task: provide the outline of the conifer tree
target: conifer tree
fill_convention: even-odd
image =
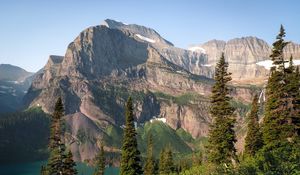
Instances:
[[[294,104],[296,96],[294,95],[299,93],[299,86],[297,87],[295,86],[299,85],[299,80],[294,80],[295,75],[291,56],[290,61],[290,65],[287,69],[283,66],[287,61],[284,60],[283,54],[283,50],[285,46],[290,42],[284,42],[285,30],[281,24],[279,35],[278,33],[276,42],[274,42],[271,56],[274,66],[271,70],[271,74],[269,78],[266,90],[266,94],[267,98],[263,126],[263,137],[265,145],[270,149],[275,149],[281,146],[284,142],[288,142],[288,138],[292,136],[294,132],[294,128],[291,124],[292,111],[296,108],[296,104]]]
[[[220,59],[216,66],[215,71],[215,83],[212,89],[211,102],[210,112],[212,117],[213,121],[211,125],[208,140],[208,160],[212,163],[216,165],[223,165],[227,166],[232,163],[232,160],[236,160],[236,150],[234,144],[236,141],[234,129],[235,120],[234,113],[234,109],[230,103],[231,98],[229,95],[229,89],[227,84],[231,79],[231,73],[227,72],[228,67],[228,63],[225,62],[224,54],[223,53]]]
[[[165,154],[166,156],[166,152],[165,148],[163,148],[160,153],[159,164],[159,175],[163,175],[164,174],[166,170],[165,169],[165,160],[166,158]]]
[[[65,146],[61,139],[62,133],[62,119],[64,115],[64,109],[62,101],[60,97],[59,97],[55,105],[54,113],[53,114],[51,118],[50,135],[49,147],[50,151],[50,155],[48,161],[47,168],[47,172],[49,175],[53,175],[62,174],[65,166],[64,162],[65,156],[66,158],[65,151]]]
[[[175,169],[175,166],[173,160],[173,154],[171,148],[163,148],[160,154],[159,167],[159,174],[162,175],[167,175],[173,173]]]
[[[130,96],[126,104],[125,115],[126,116],[124,132],[122,150],[122,155],[120,169],[120,174],[123,175],[138,175],[142,174],[142,168],[140,164],[140,153],[138,149],[137,141],[136,136],[136,132],[134,124],[133,106],[131,97]]]
[[[263,173],[274,174],[296,174],[300,172],[300,164],[299,137],[297,133],[297,118],[299,118],[299,79],[296,78],[298,74],[294,70],[291,56],[290,65],[287,69],[284,65],[287,61],[284,60],[283,51],[284,47],[289,43],[284,41],[285,33],[283,26],[281,26],[280,31],[273,45],[272,54],[269,56],[272,58],[274,66],[271,70],[266,89],[266,97],[267,97],[263,122],[263,136],[264,146],[257,159],[260,165],[259,167]]]
[[[144,167],[144,175],[154,175],[155,173],[155,161],[153,153],[153,138],[151,132],[148,137],[147,150],[147,154],[146,161]]]
[[[64,164],[63,175],[76,175],[78,173],[76,169],[76,164],[73,160],[73,156],[71,151],[69,151],[66,156],[65,161],[64,159]]]
[[[258,116],[259,105],[258,102],[258,97],[256,94],[252,102],[252,107],[250,113],[248,117],[248,129],[247,134],[245,140],[245,154],[252,156],[254,156],[258,150],[262,148],[263,144],[262,136],[259,125]]]
[[[104,152],[103,145],[101,145],[100,150],[96,158],[96,169],[94,175],[104,175],[105,169],[105,157]]]
[[[170,174],[174,172],[175,168],[173,160],[173,153],[171,149],[172,148],[168,148],[165,155],[165,171],[166,169],[165,173],[168,174]]]

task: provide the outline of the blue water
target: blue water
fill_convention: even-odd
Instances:
[[[46,162],[44,161],[40,161],[38,162],[26,163],[10,164],[0,165],[0,175],[39,175],[41,166],[46,164]],[[77,163],[77,167],[76,167],[78,171],[78,175],[92,175],[94,171],[94,168],[82,163]],[[118,175],[119,173],[119,169],[114,167],[108,167],[110,168],[106,168],[105,173],[107,175]]]

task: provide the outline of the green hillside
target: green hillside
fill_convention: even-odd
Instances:
[[[180,136],[187,135],[187,133],[181,134],[182,135],[177,134],[176,130],[173,129],[164,123],[160,121],[155,121],[151,123],[150,122],[146,122],[144,126],[140,127],[137,129],[138,135],[138,141],[140,149],[142,153],[145,153],[146,149],[147,138],[150,133],[153,135],[154,143],[154,154],[157,158],[162,148],[167,146],[171,147],[174,153],[188,154],[192,152],[191,148],[189,147],[185,141],[185,138],[184,138]]]

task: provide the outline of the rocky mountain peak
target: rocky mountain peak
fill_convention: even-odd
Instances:
[[[138,39],[149,42],[153,44],[161,44],[173,46],[173,44],[162,37],[153,29],[144,26],[133,24],[128,24],[117,21],[110,19],[106,19],[100,24],[102,25],[112,29],[116,29],[129,32],[136,36]]]

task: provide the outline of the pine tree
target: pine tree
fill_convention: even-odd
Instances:
[[[165,161],[166,157],[165,158],[166,152],[165,148],[163,148],[160,153],[159,164],[159,175],[163,175],[164,174],[166,170],[165,169],[165,163],[166,165]]]
[[[260,166],[259,167],[263,173],[274,174],[296,174],[300,172],[300,164],[299,137],[297,133],[297,118],[299,118],[299,79],[297,79],[297,70],[295,73],[291,56],[290,65],[287,69],[284,65],[287,61],[284,60],[283,53],[283,49],[289,43],[284,41],[285,33],[283,26],[282,25],[273,46],[271,57],[275,66],[271,68],[271,70],[266,89],[266,97],[267,97],[263,122],[263,129],[262,127],[264,146],[257,158],[259,161]]]
[[[104,152],[103,145],[101,145],[100,150],[96,158],[96,169],[94,175],[104,175],[105,169],[105,157]]]
[[[64,159],[64,164],[63,175],[76,175],[78,173],[76,169],[76,164],[73,160],[73,156],[71,151],[69,151],[66,156],[65,161]]]
[[[171,150],[171,148],[163,148],[160,154],[159,167],[159,174],[162,175],[167,175],[173,173],[175,169],[175,166],[173,160],[173,154]]]
[[[275,66],[271,69],[271,74],[269,78],[266,90],[266,94],[267,98],[263,126],[263,137],[265,145],[270,149],[277,148],[281,146],[284,142],[288,142],[288,138],[290,138],[294,131],[293,127],[291,124],[292,109],[295,108],[292,101],[295,101],[294,93],[299,93],[299,88],[294,86],[300,85],[294,82],[299,82],[299,80],[293,80],[295,75],[291,56],[289,68],[285,68],[284,65],[287,61],[284,60],[283,53],[283,48],[289,43],[284,41],[285,31],[282,25],[281,25],[279,34],[277,35],[277,39],[274,43],[272,53],[270,56]]]
[[[263,145],[262,134],[260,130],[258,119],[258,109],[259,111],[258,97],[259,96],[255,95],[252,103],[252,107],[250,113],[248,117],[248,129],[247,134],[245,140],[245,154],[252,156],[254,156],[258,150],[262,148]]]
[[[165,171],[166,169],[165,173],[168,174],[170,174],[174,172],[175,168],[175,166],[173,160],[173,153],[171,149],[172,148],[168,148],[165,155]]]
[[[53,175],[62,174],[65,166],[64,162],[65,156],[66,158],[65,151],[65,146],[61,139],[62,133],[62,119],[64,115],[64,109],[62,101],[60,97],[59,97],[55,105],[54,113],[53,114],[51,118],[51,126],[49,146],[50,154],[48,161],[47,167],[47,171],[49,175]]]
[[[211,125],[208,140],[208,160],[212,163],[216,165],[223,165],[227,166],[232,163],[233,160],[236,160],[236,150],[234,144],[236,141],[234,129],[235,120],[234,115],[234,109],[230,103],[231,98],[229,95],[229,90],[227,84],[231,79],[230,75],[227,71],[228,67],[228,63],[225,62],[224,54],[223,53],[215,69],[215,83],[212,89],[211,102],[210,112],[212,117],[213,121]]]
[[[300,133],[299,131],[300,127],[300,92],[299,88],[300,86],[299,67],[295,68],[293,62],[293,58],[291,55],[289,62],[289,66],[286,70],[286,78],[285,83],[286,81],[285,90],[285,101],[286,109],[285,107],[288,116],[287,120],[291,125],[291,129],[289,134],[288,134],[290,139],[295,141],[295,139],[300,139],[299,135]]]
[[[125,124],[123,141],[122,150],[122,155],[120,169],[120,174],[123,175],[138,175],[142,174],[142,168],[140,164],[140,153],[137,147],[138,147],[137,143],[136,134],[137,136],[134,124],[133,106],[131,97],[129,97],[128,101],[127,101],[125,113],[126,119]]]
[[[155,161],[153,153],[153,138],[151,132],[148,137],[147,150],[147,154],[146,161],[144,167],[144,175],[154,175],[155,173]]]

